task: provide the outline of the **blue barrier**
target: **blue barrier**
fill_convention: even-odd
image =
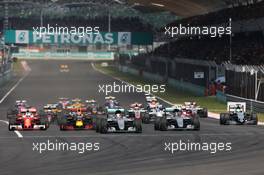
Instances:
[[[169,78],[168,81],[168,83],[170,86],[182,91],[185,91],[190,92],[198,96],[204,96],[205,92],[205,88],[201,86],[195,85],[194,84],[181,81],[176,80],[171,78]],[[126,73],[128,73],[132,75],[139,76],[142,76],[144,79],[161,83],[162,82],[164,82],[164,77],[160,76],[161,75],[154,74],[144,71],[143,70],[142,75],[140,75],[140,74],[139,70],[125,66],[119,66],[119,71]]]
[[[227,99],[226,94],[222,93],[224,92],[218,91],[217,90],[216,97],[218,101],[226,103],[227,101]]]
[[[185,91],[190,92],[198,96],[204,96],[205,92],[205,88],[201,86],[195,85],[191,83],[180,81],[170,78],[168,80],[168,84],[173,87],[174,87],[179,90],[181,91]]]

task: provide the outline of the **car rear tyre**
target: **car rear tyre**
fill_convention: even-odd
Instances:
[[[199,131],[200,129],[200,122],[198,117],[196,117],[198,116],[194,117],[193,121],[194,129],[195,130]]]
[[[107,126],[107,120],[105,119],[101,119],[101,124],[100,133],[105,134],[106,134],[108,129]]]
[[[206,107],[203,111],[203,116],[204,118],[208,118],[208,109]]]
[[[154,130],[160,130],[160,119],[161,118],[157,117],[154,124]]]
[[[101,118],[96,118],[96,132],[98,132],[99,133],[101,129]]]
[[[65,126],[61,124],[60,126],[60,130],[63,131],[67,130],[66,129]]]
[[[135,120],[134,123],[135,121],[135,125],[136,133],[142,133],[142,121],[140,120]]]
[[[227,125],[228,118],[229,118],[228,114],[222,113],[220,115],[220,125]]]
[[[167,125],[167,121],[166,117],[162,117],[161,119],[160,117],[160,130],[163,131],[167,131],[168,129]]]
[[[16,119],[15,118],[11,118],[9,119],[9,123],[8,127],[9,131],[14,131],[16,129],[12,128],[11,129],[11,125],[15,125],[16,123]]]

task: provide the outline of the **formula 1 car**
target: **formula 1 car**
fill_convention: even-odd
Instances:
[[[152,101],[148,102],[146,109],[146,114],[143,116],[142,121],[143,119],[143,123],[148,124],[155,121],[156,119],[156,117],[162,117],[164,115],[163,106],[159,104],[159,103],[155,97],[147,100],[151,100]]]
[[[18,113],[18,110],[19,112],[21,108],[24,108],[28,106],[27,103],[27,101],[25,100],[17,100],[15,103],[15,105],[8,109],[8,113],[12,114],[13,113]]]
[[[142,123],[140,117],[138,119],[137,116],[126,114],[126,113],[125,109],[121,109],[123,108],[119,109],[107,109],[107,118],[99,118],[97,121],[97,126],[99,125],[101,126],[97,127],[97,132],[103,133],[103,134],[111,132],[130,132],[141,133],[142,131]]]
[[[128,110],[129,116],[137,118],[141,118],[142,119],[142,123],[144,123],[145,118],[146,120],[145,114],[146,116],[146,110],[144,109],[142,104],[136,102],[130,105],[130,109]]]
[[[78,103],[73,103],[65,107],[67,108],[64,109],[74,112],[81,111],[82,112],[86,112],[87,110],[87,108],[85,104],[77,102]]]
[[[15,103],[15,107],[19,108],[20,107],[24,107],[28,106],[27,103],[27,101],[25,100],[17,100]]]
[[[46,115],[48,119],[49,124],[50,123],[54,121],[58,114],[58,113],[62,111],[62,110],[57,108],[58,104],[47,104],[43,107],[43,111]]]
[[[165,108],[165,116],[163,117],[157,117],[154,124],[154,129],[157,130],[165,131],[170,130],[184,129],[189,130],[200,130],[200,125],[199,116],[195,113],[191,112],[193,111],[188,109],[172,106],[174,107],[169,108]]]
[[[145,95],[147,105],[151,104],[150,103],[154,101],[157,102],[157,98],[154,96],[148,95],[150,94],[145,94],[146,96]]]
[[[37,113],[37,109],[33,107],[21,107],[20,110],[8,111],[7,116],[7,117],[9,120],[9,129],[10,131],[17,130],[33,130],[37,129],[41,130],[45,130],[48,128],[49,124],[47,120],[47,117],[43,112]]]
[[[198,113],[196,114],[200,116],[199,117],[203,118],[207,118],[208,116],[208,112],[207,108],[203,108],[199,106],[198,106],[196,102],[186,102],[183,104],[187,107],[185,108],[191,109],[194,113]]]
[[[257,114],[253,113],[247,113],[246,110],[246,103],[242,102],[228,102],[227,107],[228,113],[221,113],[220,116],[220,124],[223,125],[237,124],[240,125],[246,124],[251,125],[257,125],[258,123],[258,119]]]
[[[68,65],[64,64],[63,64],[61,65],[60,66],[60,72],[69,72],[69,68]]]
[[[87,115],[81,111],[77,111],[75,112],[67,110],[64,110],[58,117],[58,124],[60,128],[60,130],[64,131],[65,130],[88,130],[95,129],[95,119],[93,116]]]
[[[65,107],[71,103],[71,102],[68,98],[62,97],[60,98],[59,99],[59,100],[57,104],[57,109],[61,110],[67,108]]]
[[[85,103],[86,101],[87,109],[87,113],[90,114],[96,115],[99,114],[104,114],[104,112],[103,107],[99,106],[99,104],[94,100],[86,100]]]
[[[118,101],[117,101],[115,97],[111,96],[107,96],[109,97],[105,97],[105,108],[111,108],[109,109],[116,108],[120,107],[120,105]]]

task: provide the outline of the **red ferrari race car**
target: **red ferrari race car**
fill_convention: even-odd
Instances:
[[[9,129],[10,131],[17,130],[46,130],[48,127],[49,126],[48,121],[46,115],[42,112],[38,113],[36,108],[32,107],[22,107],[18,110],[12,110],[8,111],[7,116],[7,117],[9,120]]]

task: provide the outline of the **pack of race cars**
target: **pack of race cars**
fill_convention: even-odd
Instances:
[[[93,99],[88,100],[61,98],[55,104],[47,104],[40,110],[33,106],[29,106],[25,100],[20,100],[16,101],[15,105],[8,110],[7,115],[9,122],[9,130],[45,130],[49,128],[50,124],[55,123],[57,124],[61,131],[70,130],[94,130],[99,133],[129,132],[142,133],[142,124],[148,124],[152,123],[154,126],[154,130],[166,131],[169,130],[200,130],[200,122],[199,118],[208,116],[207,109],[199,106],[194,102],[186,102],[182,105],[175,105],[168,107],[164,107],[154,96],[146,95],[145,105],[137,102],[135,102],[126,108],[122,107],[118,100],[112,96],[105,97],[105,103],[101,106]],[[257,116],[254,114],[249,114],[245,113],[245,104],[237,103],[228,104],[229,113],[220,114],[220,124],[257,124]]]

